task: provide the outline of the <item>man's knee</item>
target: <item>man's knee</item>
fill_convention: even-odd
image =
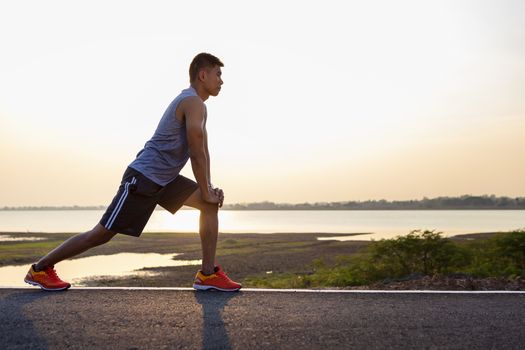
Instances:
[[[94,228],[94,229],[86,233],[86,240],[92,245],[100,245],[105,243],[109,241],[114,237],[115,233],[106,229],[106,228],[99,224]]]
[[[200,211],[207,214],[217,214],[218,212],[218,204],[204,202],[201,204],[201,208],[199,208]]]
[[[201,193],[199,189],[197,189],[188,197],[184,203],[184,205],[190,206],[191,207],[197,209],[203,213],[209,213],[213,214],[218,212],[218,204],[210,203],[207,202],[202,199]]]

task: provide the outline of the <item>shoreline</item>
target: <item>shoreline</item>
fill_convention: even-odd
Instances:
[[[139,237],[134,237],[121,234],[117,234],[110,242],[87,251],[74,257],[77,258],[98,255],[105,255],[128,252],[151,253],[168,253],[172,252],[193,258],[200,253],[200,239],[197,232],[145,232]],[[241,233],[235,233],[219,232],[217,251],[219,257],[222,249],[234,242],[259,246],[265,243],[273,244],[277,242],[294,244],[305,243],[312,246],[338,246],[342,248],[361,247],[368,245],[371,240],[346,240],[328,239],[332,237],[350,237],[371,234],[369,233],[341,233],[319,232],[284,232],[262,233],[251,232]],[[78,232],[0,232],[0,237],[11,237],[15,240],[0,241],[0,267],[4,266],[30,262],[44,254]],[[447,237],[455,241],[468,241],[488,238],[498,232],[481,232],[455,235]],[[225,252],[227,256],[234,252],[229,249]],[[16,240],[16,238],[30,238],[30,240]],[[238,243],[229,248],[239,248]]]
[[[248,233],[220,233],[217,249],[217,257],[218,261],[231,278],[243,282],[246,278],[276,274],[312,274],[314,260],[321,259],[328,264],[335,263],[338,255],[352,256],[364,251],[371,241],[354,241],[318,240],[317,237],[341,236],[341,234],[325,233],[276,233],[270,234]],[[175,233],[158,232],[143,234],[139,239],[119,234],[109,242],[77,256],[75,258],[123,253],[142,253],[177,254],[176,259],[193,260],[201,258],[200,238],[197,233]],[[482,290],[525,290],[525,279],[485,278],[472,278],[468,276],[413,276],[403,280],[391,280],[387,283],[379,282],[368,285],[344,287],[339,289],[385,289]],[[96,287],[191,287],[198,265],[142,268],[138,270],[145,273],[138,276],[108,277],[95,277],[82,280],[82,285]],[[45,236],[46,240],[38,241],[4,242],[0,247],[0,266],[30,264],[71,236],[73,233],[16,233],[2,232],[0,235],[18,235]],[[451,237],[453,241],[459,243],[490,238],[497,232],[467,234]],[[60,264],[56,267],[60,274]]]

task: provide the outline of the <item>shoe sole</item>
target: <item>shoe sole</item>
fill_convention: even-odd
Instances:
[[[49,291],[61,291],[69,289],[71,286],[71,285],[61,288],[55,288],[53,289],[47,288],[39,283],[34,281],[29,281],[31,280],[24,279],[24,283],[25,282],[31,285],[40,287],[42,290]]]
[[[205,285],[194,284],[193,287],[194,289],[199,290],[205,291],[208,290],[214,290],[228,292],[232,292],[239,291],[241,288],[242,287],[230,289],[221,288],[213,286],[209,286]]]

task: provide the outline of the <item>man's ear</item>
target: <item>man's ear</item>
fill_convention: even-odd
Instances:
[[[198,78],[200,81],[204,81],[207,75],[206,69],[201,69],[198,74]]]

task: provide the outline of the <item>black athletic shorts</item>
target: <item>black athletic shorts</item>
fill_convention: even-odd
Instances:
[[[161,206],[172,213],[178,211],[186,200],[199,186],[195,182],[179,174],[172,182],[163,187],[157,184],[133,168],[128,167],[123,176],[118,192],[103,216],[100,222],[106,229],[115,232],[138,237],[142,232],[157,204]]]

